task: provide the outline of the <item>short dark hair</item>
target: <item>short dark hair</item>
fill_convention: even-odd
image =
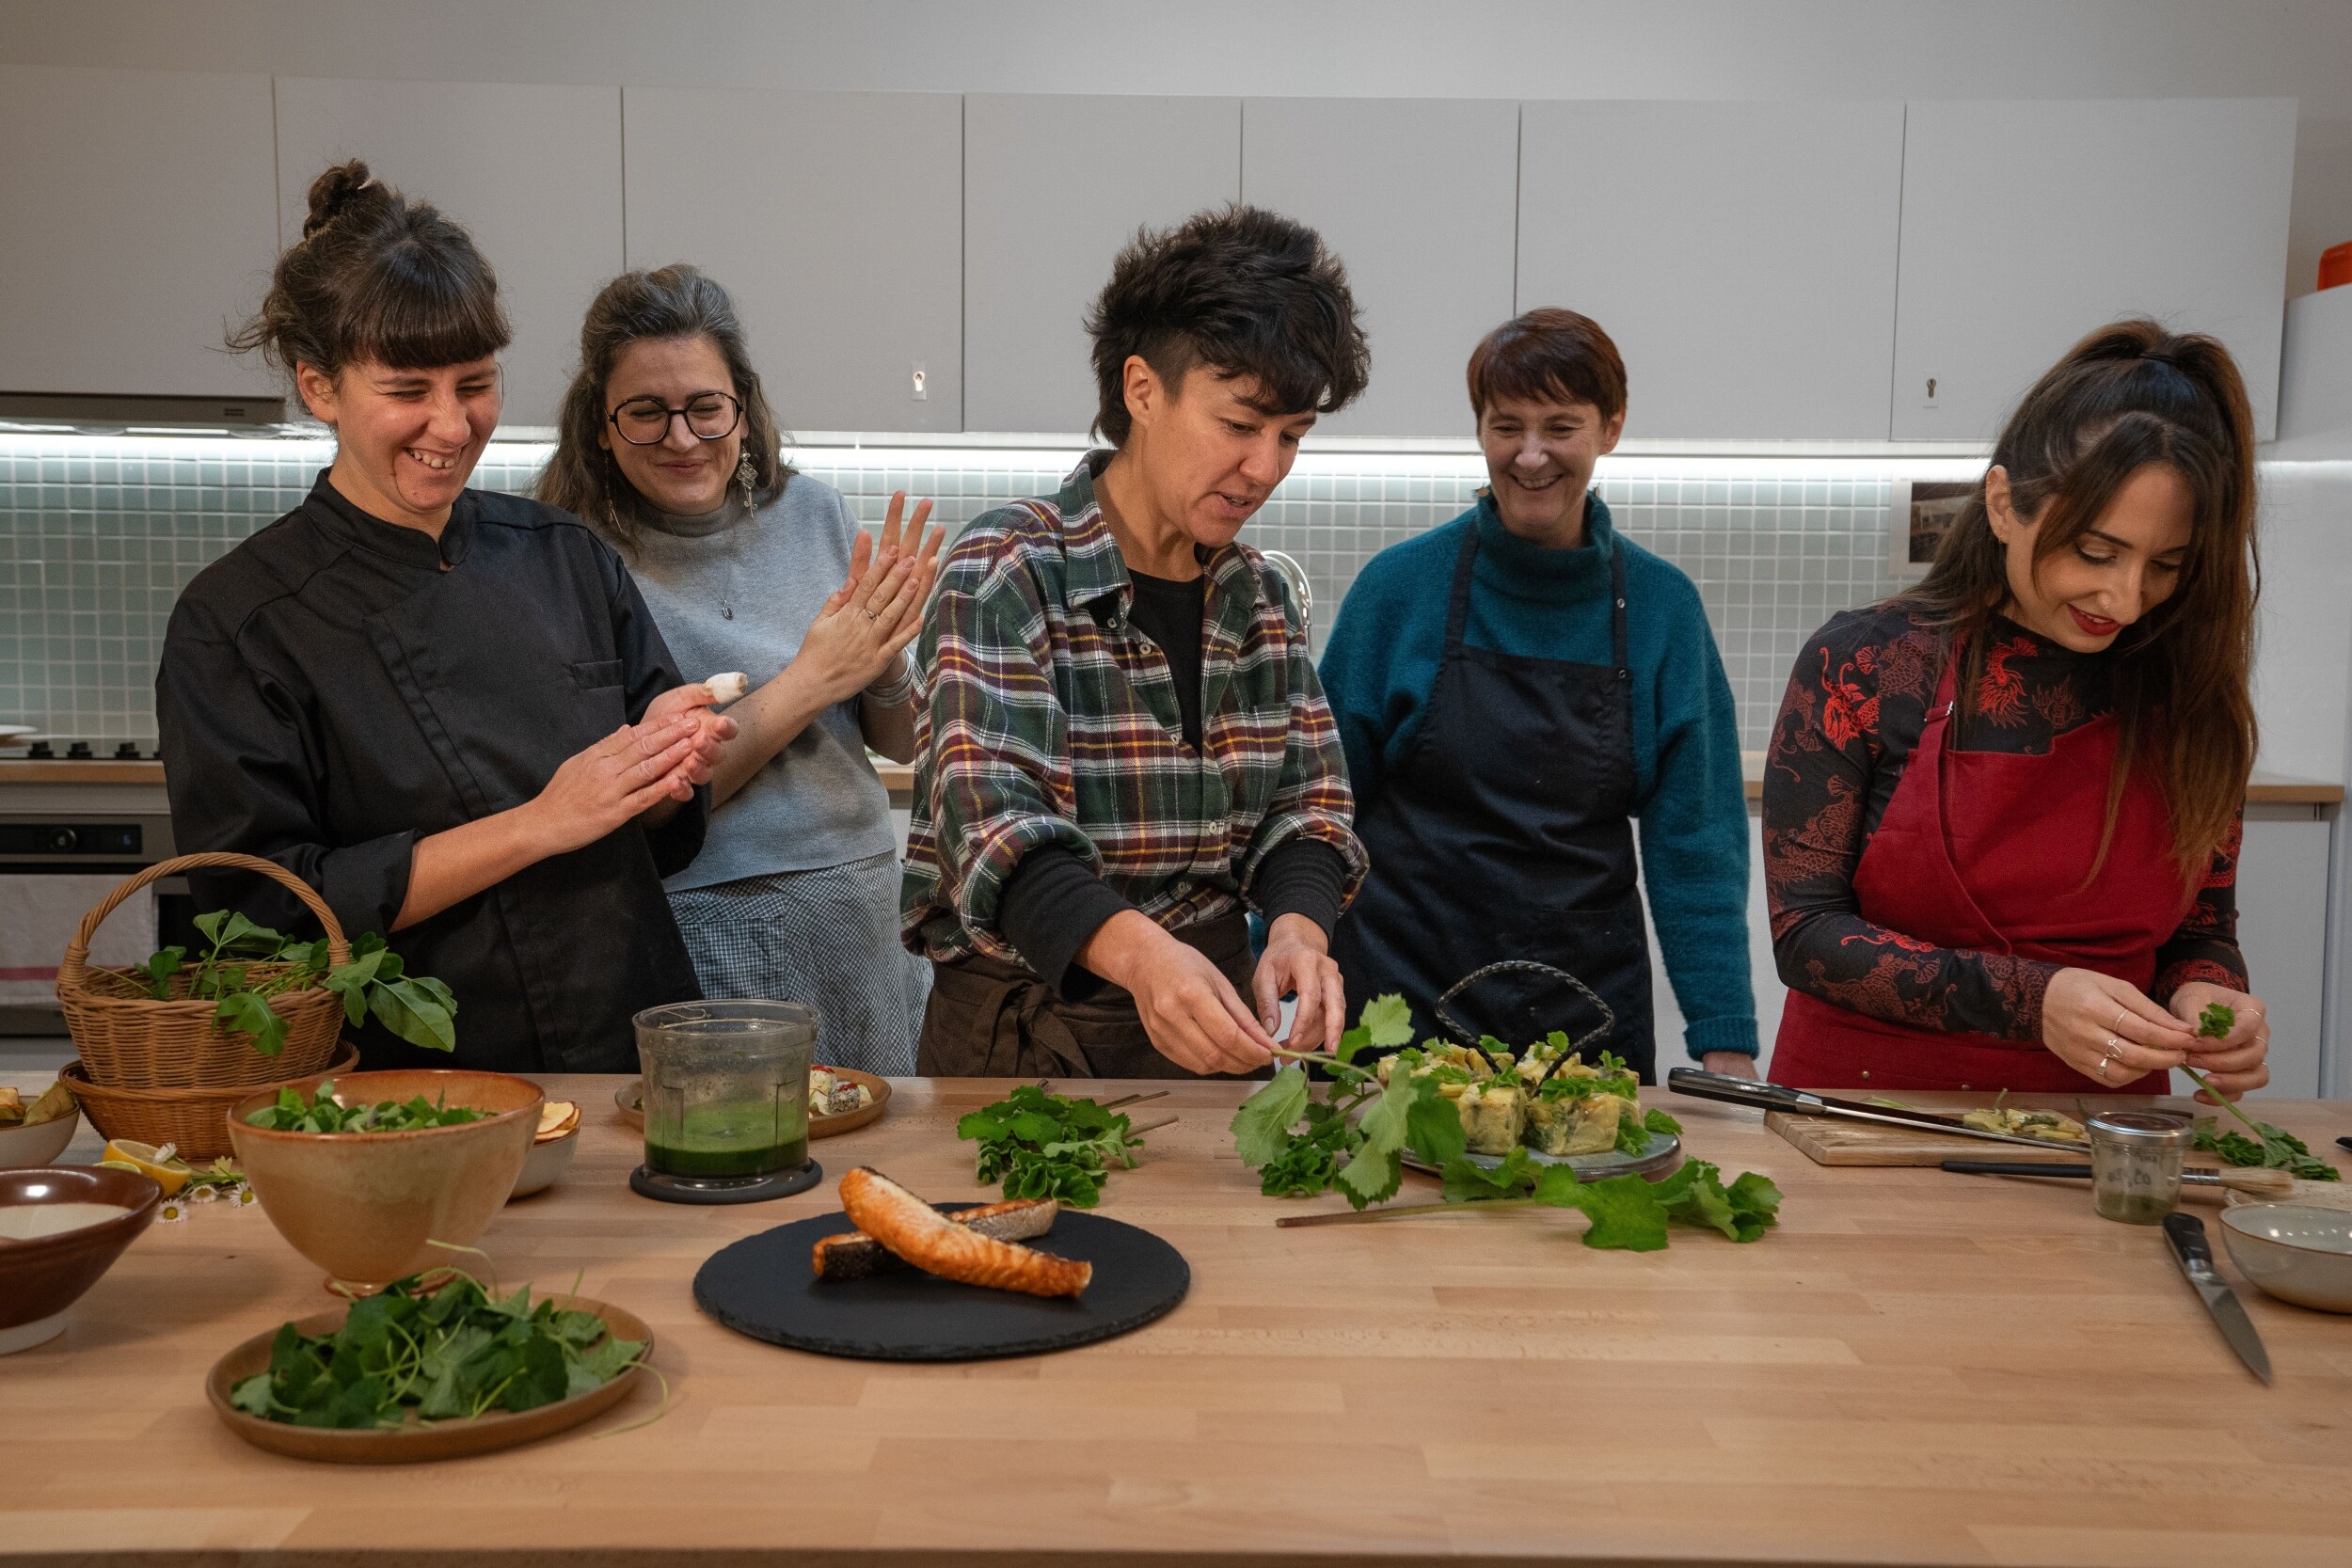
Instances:
[[[723,286],[694,266],[681,262],[653,270],[627,272],[608,281],[587,309],[580,333],[580,357],[559,413],[558,446],[536,483],[536,499],[579,515],[627,555],[633,555],[645,529],[656,526],[659,510],[628,483],[599,437],[608,430],[606,397],[612,371],[623,350],[641,341],[707,339],[724,359],[742,412],[742,453],[754,463],[755,503],[765,507],[780,495],[793,471],[781,456],[781,437],[733,301]]]
[[[1269,415],[1336,411],[1359,396],[1369,377],[1369,352],[1343,267],[1312,229],[1263,208],[1237,204],[1200,213],[1169,230],[1140,230],[1115,261],[1110,278],[1087,319],[1100,401],[1094,428],[1116,446],[1123,444],[1133,425],[1124,396],[1124,365],[1138,355],[1172,388],[1195,366],[1205,364],[1222,377],[1250,376],[1259,386],[1251,405]]]
[[[398,369],[421,370],[478,360],[502,351],[512,339],[494,272],[464,229],[426,202],[413,201],[373,179],[366,164],[357,159],[327,168],[311,184],[302,239],[279,256],[262,309],[228,341],[233,351],[260,350],[290,375],[303,363],[333,377],[351,362],[367,359]]]
[[[1613,418],[1626,410],[1628,383],[1622,356],[1608,334],[1593,319],[1565,309],[1538,309],[1519,315],[1490,332],[1474,349],[1467,369],[1468,390],[1475,418],[1482,418],[1490,403],[1505,398],[1587,403],[1598,408],[1604,420]]]

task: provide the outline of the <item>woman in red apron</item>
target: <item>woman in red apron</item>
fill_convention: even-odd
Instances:
[[[2252,611],[2252,429],[2241,380],[2219,343],[2132,320],[2089,337],[2039,382],[2010,419],[1981,485],[1947,533],[1928,578],[1910,594],[1832,620],[1802,653],[1772,737],[1763,800],[1766,864],[1778,971],[1790,989],[1768,1077],[1804,1087],[2166,1093],[2169,1068],[2190,1065],[2231,1098],[2266,1083],[2267,1027],[2235,940],[2234,875],[2243,792],[2256,747],[2249,684]],[[2205,1007],[2218,1003],[2234,1016],[2218,1039],[2196,1033]]]

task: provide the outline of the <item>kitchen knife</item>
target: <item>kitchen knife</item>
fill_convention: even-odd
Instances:
[[[1669,1070],[1666,1083],[1673,1092],[1797,1115],[1819,1116],[1932,1131],[1954,1135],[2024,1145],[2046,1151],[2061,1148],[2088,1153],[2088,1145],[1998,1132],[1967,1125],[1956,1117],[1861,1103],[1776,1085],[1755,1082],[1696,1069],[1677,1068]]]
[[[2202,1220],[2177,1211],[2164,1218],[2163,1227],[2183,1273],[2197,1292],[2227,1341],[2245,1363],[2266,1386],[2272,1383],[2272,1373],[2266,1351],[2235,1294],[2217,1274]]]

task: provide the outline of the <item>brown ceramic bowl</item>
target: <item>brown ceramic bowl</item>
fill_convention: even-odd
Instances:
[[[448,1249],[474,1243],[508,1198],[534,1139],[542,1097],[537,1085],[506,1074],[453,1070],[399,1070],[342,1074],[333,1078],[335,1098],[345,1104],[413,1099],[477,1108],[492,1114],[476,1122],[408,1132],[333,1134],[272,1131],[248,1124],[246,1115],[276,1101],[278,1088],[263,1089],[237,1102],[228,1117],[235,1156],[262,1209],[296,1251],[327,1271],[330,1287],[363,1293],[436,1265],[464,1265],[465,1258]],[[293,1085],[309,1095],[322,1078]]]
[[[110,1267],[133,1240],[151,1223],[162,1196],[157,1182],[135,1172],[98,1167],[59,1166],[0,1170],[0,1355],[28,1348],[63,1332],[66,1310]],[[119,1212],[46,1234],[38,1233],[69,1217],[87,1221],[93,1218],[68,1206],[101,1205]]]

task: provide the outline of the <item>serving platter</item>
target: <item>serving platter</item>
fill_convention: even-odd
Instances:
[[[208,1399],[216,1416],[233,1433],[260,1449],[300,1459],[349,1464],[404,1464],[466,1456],[508,1449],[575,1427],[623,1401],[640,1384],[654,1346],[654,1333],[643,1320],[625,1309],[588,1298],[552,1297],[559,1310],[584,1310],[598,1316],[612,1337],[644,1343],[638,1363],[595,1389],[519,1413],[495,1411],[474,1418],[373,1430],[313,1428],[263,1419],[234,1407],[230,1396],[237,1383],[269,1368],[276,1329],[243,1341],[215,1363],[205,1381]],[[295,1328],[306,1337],[330,1336],[342,1326],[348,1308],[296,1320]]]
[[[1529,1147],[1525,1152],[1538,1165],[1565,1165],[1577,1171],[1580,1181],[1590,1182],[1623,1175],[1661,1176],[1674,1170],[1681,1162],[1681,1146],[1677,1134],[1652,1132],[1648,1148],[1639,1156],[1612,1150],[1575,1156],[1552,1156]],[[1404,1166],[1431,1175],[1440,1174],[1438,1166],[1420,1160],[1408,1148],[1401,1156]],[[1502,1165],[1503,1156],[1470,1152],[1464,1156],[1470,1163],[1490,1171]]]
[[[810,1264],[815,1242],[856,1228],[840,1211],[797,1221],[731,1243],[710,1256],[694,1276],[695,1305],[723,1325],[754,1338],[818,1354],[874,1360],[963,1361],[1044,1354],[1089,1344],[1140,1328],[1175,1308],[1189,1289],[1189,1266],[1176,1247],[1151,1232],[1110,1217],[1063,1210],[1049,1232],[1025,1244],[1094,1265],[1093,1279],[1079,1297],[1044,1298],[956,1282],[909,1269],[851,1280],[819,1281]]]
[[[811,1116],[808,1119],[808,1135],[812,1140],[834,1136],[861,1128],[880,1119],[886,1111],[892,1091],[888,1080],[866,1071],[826,1066],[825,1070],[866,1086],[872,1097],[868,1103],[855,1112],[838,1116]],[[624,1121],[642,1131],[644,1120],[642,1101],[642,1081],[628,1081],[615,1089],[614,1101]]]

